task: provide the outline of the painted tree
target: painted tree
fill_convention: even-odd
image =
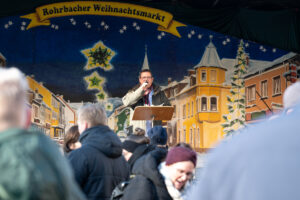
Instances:
[[[244,43],[242,39],[238,47],[236,62],[237,61],[236,65],[234,67],[234,72],[232,77],[231,78],[231,91],[230,89],[231,96],[227,96],[229,114],[225,115],[222,115],[226,122],[222,124],[222,126],[227,136],[231,135],[233,132],[241,128],[245,127],[245,93],[244,76],[247,72],[248,68],[247,61],[247,56],[244,50]]]

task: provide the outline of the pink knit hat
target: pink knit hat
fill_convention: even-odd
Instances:
[[[196,167],[197,160],[197,156],[195,152],[194,151],[184,147],[173,147],[168,153],[166,159],[166,165],[171,165],[178,162],[187,161],[191,161],[194,165]]]

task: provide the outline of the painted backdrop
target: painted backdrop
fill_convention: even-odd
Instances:
[[[19,16],[12,16],[0,19],[0,48],[2,64],[8,66],[15,66],[21,69],[27,76],[31,90],[31,98],[30,103],[33,109],[33,123],[52,137],[61,137],[66,129],[76,123],[76,109],[84,102],[101,102],[106,107],[107,113],[110,117],[110,126],[118,132],[126,130],[129,110],[121,109],[122,104],[121,99],[131,87],[138,83],[138,73],[142,68],[149,67],[153,73],[154,81],[160,85],[166,93],[175,109],[174,118],[167,124],[169,135],[169,143],[175,143],[181,141],[187,142],[199,150],[204,150],[211,147],[226,134],[256,119],[255,116],[266,116],[274,104],[279,111],[282,107],[282,96],[259,107],[251,106],[254,101],[259,100],[254,90],[250,88],[254,85],[259,93],[271,98],[273,94],[268,95],[268,91],[273,92],[272,78],[277,77],[272,75],[269,84],[270,89],[266,91],[260,88],[268,85],[261,86],[261,80],[268,80],[264,77],[259,78],[247,89],[247,83],[259,74],[267,73],[270,68],[283,66],[284,70],[279,73],[280,82],[274,94],[282,94],[287,85],[288,77],[284,73],[289,72],[291,63],[295,60],[296,54],[249,41],[244,41],[204,29],[175,21],[171,13],[135,5],[112,2],[68,2],[42,6],[36,9],[36,13],[25,13]]]

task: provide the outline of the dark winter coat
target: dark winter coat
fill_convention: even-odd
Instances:
[[[128,161],[128,163],[130,167],[130,171],[132,171],[134,165],[138,159],[145,155],[149,152],[153,150],[154,150],[155,146],[150,145],[146,144],[142,144],[138,146],[134,151],[132,155]]]
[[[122,144],[117,135],[106,126],[98,126],[87,129],[83,132],[78,140],[82,143],[82,147],[71,152],[69,156],[69,159],[73,167],[76,179],[85,194],[87,195],[88,199],[109,199],[113,190],[117,184],[128,179],[129,175],[129,167],[122,154]]]
[[[165,157],[167,153],[166,149],[157,148],[144,156],[137,161],[133,168],[133,173],[135,176],[130,182],[130,183],[125,190],[122,200],[173,200],[169,194],[165,184],[164,179],[160,173],[158,167],[160,163]]]

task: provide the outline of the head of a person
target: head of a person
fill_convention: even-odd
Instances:
[[[167,141],[167,137],[168,137],[166,129],[161,126],[154,126],[154,127],[149,130],[148,130],[147,134],[150,139],[150,144],[155,145],[163,146],[166,145]]]
[[[152,73],[149,69],[145,69],[141,71],[140,70],[139,77],[139,83],[142,84],[146,82],[148,83],[147,88],[150,88],[152,85],[154,79],[152,75]]]
[[[184,142],[180,142],[176,144],[175,147],[183,147],[187,148],[191,150],[193,150],[190,144],[188,144]]]
[[[124,142],[122,143],[123,153],[124,158],[128,161],[131,157],[133,153],[137,147],[143,144],[149,144],[150,141],[148,137],[145,136],[145,132],[144,130],[140,128],[136,128],[134,133],[133,134],[128,136]]]
[[[78,129],[80,134],[89,128],[95,127],[96,126],[105,125],[107,124],[107,120],[106,113],[104,109],[100,104],[96,103],[97,104],[88,103],[79,108],[78,113]]]
[[[27,103],[27,98],[28,84],[26,78],[22,72],[16,68],[0,68],[0,131],[6,130],[6,129],[14,127],[23,128],[27,128],[30,124],[30,110]]]
[[[167,171],[172,182],[174,187],[179,190],[183,189],[183,188],[188,181],[192,179],[194,170],[196,166],[197,160],[197,154],[192,150],[188,148],[180,146],[171,149],[168,153],[166,159],[166,165]]]
[[[292,111],[293,107],[300,103],[300,82],[296,82],[288,87],[285,91],[283,96],[283,100],[284,108],[287,112],[287,113]]]
[[[68,153],[69,152],[76,149],[81,147],[81,143],[79,141],[80,134],[77,125],[75,125],[68,129],[68,130],[65,135],[64,140],[64,146],[63,144],[64,151]]]

